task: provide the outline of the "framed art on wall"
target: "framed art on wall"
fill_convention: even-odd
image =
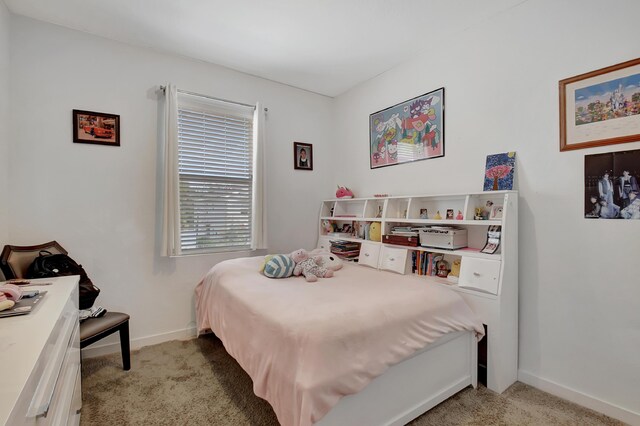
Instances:
[[[444,87],[433,91],[379,111],[370,115],[370,169],[432,158],[444,157]]]
[[[120,116],[112,114],[89,111],[77,110],[72,110],[73,134],[73,143],[81,143],[115,146],[120,146]]]
[[[640,219],[640,150],[624,151],[590,155],[585,155],[585,183],[584,206],[585,218],[600,219]]]
[[[560,109],[560,151],[564,151],[629,142],[640,141],[640,58],[559,81]]]
[[[305,170],[313,170],[313,161],[312,144],[308,144],[299,142],[294,142],[294,169]]]

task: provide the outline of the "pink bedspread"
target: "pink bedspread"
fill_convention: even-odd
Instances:
[[[344,396],[359,392],[373,379],[386,371],[389,366],[396,364],[445,334],[461,330],[474,330],[480,338],[484,334],[481,322],[457,293],[444,287],[426,284],[422,278],[396,274],[348,264],[332,278],[320,280],[316,283],[307,283],[302,276],[283,279],[268,279],[258,272],[263,256],[225,261],[214,266],[196,288],[196,305],[198,333],[212,331],[220,338],[229,354],[234,357],[253,380],[255,394],[269,401],[282,425],[309,425],[318,421]]]

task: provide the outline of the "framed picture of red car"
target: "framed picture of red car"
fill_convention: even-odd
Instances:
[[[73,110],[73,143],[79,143],[96,144],[101,145],[120,146],[120,115],[80,110]]]

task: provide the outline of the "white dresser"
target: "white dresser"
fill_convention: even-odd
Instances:
[[[80,352],[78,312],[78,276],[33,281],[53,282],[52,285],[27,288],[44,290],[48,292],[39,303],[38,307],[28,315],[0,319],[0,365],[2,365],[0,380],[0,425],[78,425],[80,420],[81,396]]]

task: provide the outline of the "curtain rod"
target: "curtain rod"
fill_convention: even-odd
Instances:
[[[256,106],[254,105],[226,100],[226,99],[209,96],[183,90],[180,89],[176,90],[180,93],[203,98],[219,101],[235,104],[237,104],[255,109]],[[160,88],[164,93],[166,90],[166,86],[161,85]],[[264,108],[264,111],[267,112],[269,108]]]

